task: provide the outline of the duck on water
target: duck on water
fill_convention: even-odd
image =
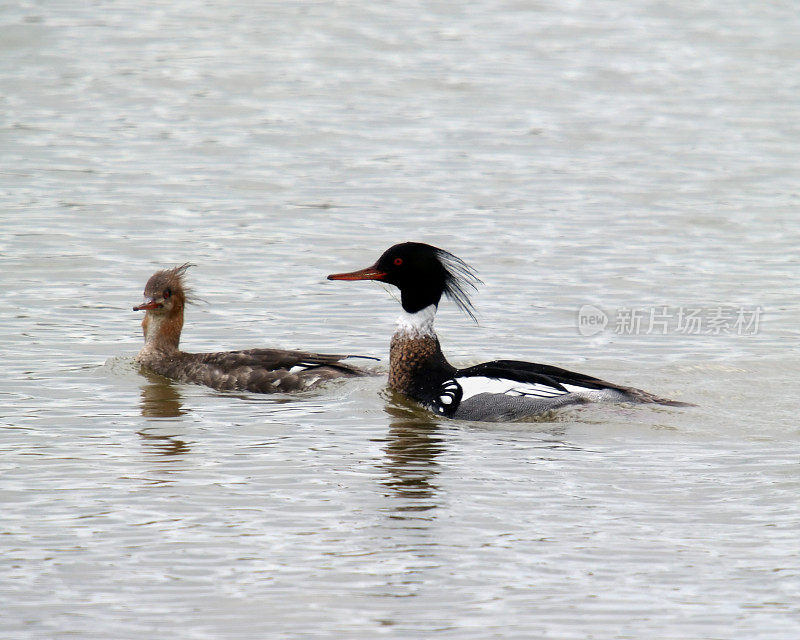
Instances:
[[[692,406],[684,403],[663,398],[639,389],[610,383],[594,377],[548,365],[512,360],[496,360],[461,369],[456,368],[446,360],[433,327],[435,316],[442,294],[452,300],[468,315],[475,319],[469,293],[480,281],[471,267],[449,252],[424,243],[408,242],[392,246],[371,266],[357,271],[328,275],[329,280],[376,280],[396,286],[400,291],[403,311],[390,344],[389,387],[411,398],[437,414],[445,417],[481,421],[503,421],[533,417],[564,406],[604,401],[646,403],[674,406]]]
[[[336,378],[369,375],[369,372],[343,362],[347,357],[366,357],[274,349],[252,349],[206,353],[188,353],[178,349],[183,326],[185,305],[193,299],[185,284],[185,272],[192,265],[184,264],[173,268],[158,271],[147,281],[144,292],[145,302],[133,307],[133,311],[146,311],[142,322],[145,344],[136,357],[137,362],[156,373],[179,382],[204,385],[220,390],[237,390],[264,393],[301,391],[312,389]]]

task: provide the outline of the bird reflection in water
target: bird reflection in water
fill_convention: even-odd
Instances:
[[[395,392],[388,392],[390,394],[385,410],[393,419],[390,425],[385,448],[386,460],[382,466],[388,474],[382,484],[392,489],[392,495],[402,500],[403,504],[395,509],[395,517],[400,518],[414,517],[410,514],[428,511],[438,506],[437,500],[438,488],[433,481],[438,472],[438,465],[435,459],[444,451],[444,440],[436,433],[437,423],[431,420],[432,415],[418,409],[406,399]]]
[[[149,382],[142,387],[141,396],[141,412],[144,417],[171,418],[182,416],[186,413],[183,409],[180,395],[175,385],[166,378],[153,373],[142,367],[140,372]]]
[[[167,379],[152,373],[142,368],[141,373],[147,378],[148,382],[142,386],[140,407],[142,415],[149,418],[174,418],[182,416],[187,413],[183,408],[180,394],[175,385]],[[189,448],[186,442],[177,438],[173,435],[158,433],[151,427],[137,432],[145,444],[159,454],[170,457],[183,455],[189,452]]]
[[[190,449],[186,442],[177,438],[172,435],[155,433],[150,429],[142,429],[136,433],[142,438],[144,445],[152,449],[154,452],[164,456],[172,457],[181,456],[189,453]]]

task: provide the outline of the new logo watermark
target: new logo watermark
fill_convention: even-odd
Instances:
[[[607,329],[619,335],[664,335],[671,334],[694,335],[713,335],[728,334],[745,336],[757,334],[763,311],[762,307],[738,306],[686,307],[682,306],[674,307],[665,305],[643,308],[622,307],[609,313],[593,305],[584,305],[578,310],[577,319],[578,332],[584,336],[593,336]]]
[[[578,312],[578,330],[581,335],[586,336],[596,335],[604,330],[608,324],[609,320],[608,316],[604,311],[593,305],[583,305]]]

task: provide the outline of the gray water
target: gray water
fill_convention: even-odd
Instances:
[[[22,1],[0,8],[0,332],[3,348],[0,382],[0,636],[11,638],[555,638],[797,638],[800,634],[800,429],[797,422],[800,157],[800,23],[793,2],[602,2],[138,2],[72,3]],[[475,296],[478,326],[444,302],[436,322],[445,353],[458,365],[508,357],[556,364],[700,405],[686,409],[624,405],[580,408],[528,423],[484,424],[439,420],[385,389],[386,355],[398,304],[380,285],[325,281],[325,274],[368,266],[388,245],[405,240],[424,240],[451,250],[477,268],[485,284]],[[224,393],[147,376],[132,363],[141,341],[136,304],[152,271],[187,261],[199,303],[189,309],[182,345],[192,351],[268,346],[361,353],[383,358],[380,376],[341,382],[299,397]],[[609,324],[592,335],[580,321],[582,307]],[[692,311],[703,325],[679,326]]]

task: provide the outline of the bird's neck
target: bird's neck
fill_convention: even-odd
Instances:
[[[445,359],[433,327],[436,310],[436,305],[431,305],[415,313],[404,312],[398,320],[396,330],[391,340],[389,382],[390,387],[417,400],[425,400],[425,389],[431,389],[452,374],[455,370]]]
[[[437,309],[436,305],[432,304],[416,312],[412,313],[403,311],[397,321],[394,337],[401,337],[405,339],[412,339],[428,337],[436,337],[435,331],[433,326]]]
[[[176,309],[168,314],[158,314],[146,313],[142,323],[145,344],[139,355],[149,352],[157,352],[168,353],[178,351],[180,338],[184,319],[182,309]]]

